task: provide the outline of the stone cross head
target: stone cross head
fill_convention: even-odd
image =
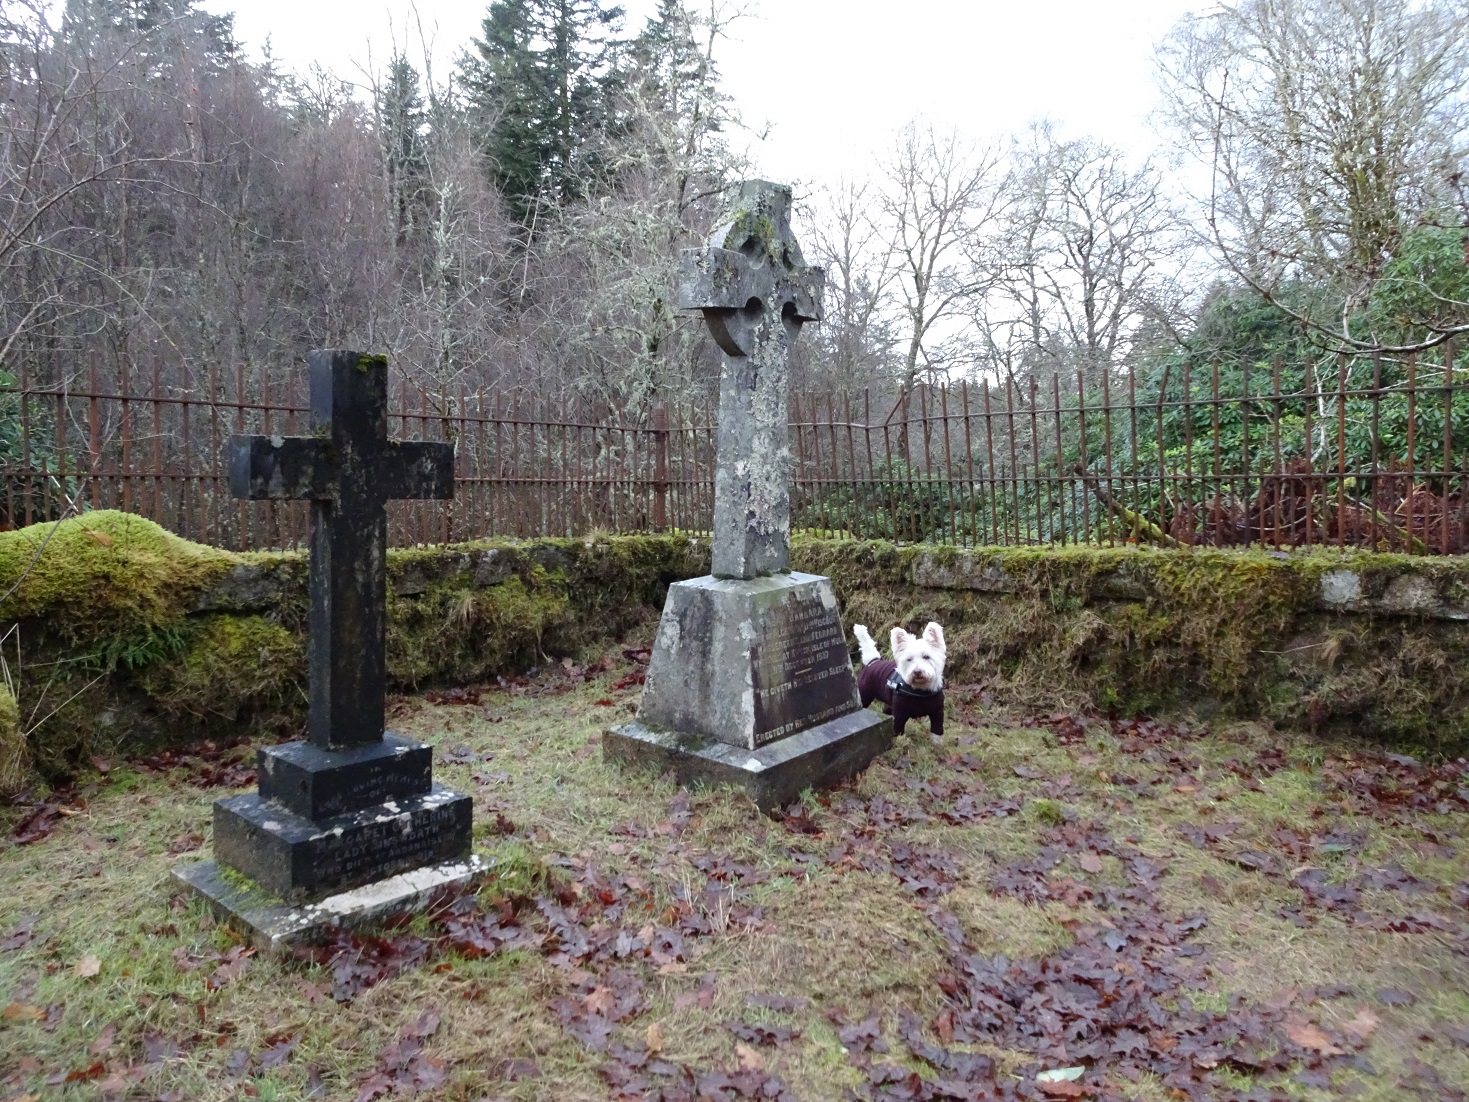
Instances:
[[[781,320],[788,343],[793,341],[805,321],[819,321],[825,272],[805,264],[790,226],[791,188],[757,179],[737,183],[726,191],[725,209],[705,248],[685,250],[682,255],[678,294],[680,308],[700,310],[718,346],[732,358],[751,355],[755,329],[771,315]]]

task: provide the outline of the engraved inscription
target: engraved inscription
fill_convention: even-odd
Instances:
[[[755,626],[757,639],[752,648],[754,700],[754,742],[757,747],[856,710],[858,705],[849,657],[838,616],[813,593],[807,598],[789,600],[768,610]]]
[[[453,834],[457,813],[453,807],[443,807],[378,823],[370,823],[350,829],[340,836],[327,835],[316,840],[315,870],[318,882],[327,883],[356,879],[364,874],[392,868],[416,867],[434,863],[438,848],[446,837]]]
[[[427,792],[430,787],[429,777],[422,774],[405,774],[397,762],[386,762],[374,766],[371,773],[358,776],[320,804],[319,815],[325,816],[382,802],[388,799]]]

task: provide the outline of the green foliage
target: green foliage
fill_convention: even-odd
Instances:
[[[461,81],[471,104],[485,122],[484,146],[493,179],[516,218],[529,227],[541,200],[556,204],[576,197],[599,169],[598,153],[609,116],[609,95],[616,78],[610,66],[611,38],[620,24],[622,11],[599,0],[494,0],[482,23],[482,35],[463,64]]]
[[[1433,332],[1469,322],[1469,240],[1460,229],[1426,225],[1417,227],[1405,236],[1376,284],[1366,310],[1358,320],[1358,336],[1388,345],[1408,345],[1428,340]]]
[[[925,470],[898,457],[889,461],[874,464],[869,481],[821,492],[796,511],[795,528],[852,532],[860,538],[911,541],[952,539],[951,511],[965,512],[969,505],[966,488],[948,480],[931,478]]]
[[[1232,365],[1269,363],[1276,356],[1295,364],[1302,363],[1310,347],[1303,327],[1282,309],[1266,301],[1251,288],[1219,285],[1207,295],[1194,327],[1184,340],[1188,355],[1196,362],[1206,362],[1213,358]],[[1312,301],[1307,289],[1297,285],[1289,285],[1279,293],[1292,308],[1322,310],[1325,304]],[[1178,356],[1166,362],[1179,363]]]
[[[1443,394],[1445,349],[1433,349],[1416,357],[1324,355],[1290,316],[1246,289],[1221,288],[1212,293],[1184,349],[1134,365],[1131,376],[1112,377],[1107,388],[1094,381],[1085,392],[1086,419],[1069,412],[1059,431],[1042,423],[1036,470],[1043,479],[1009,501],[989,503],[1002,531],[1037,540],[1105,536],[1128,538],[1126,527],[1073,473],[1081,467],[1122,505],[1165,527],[1178,509],[1219,499],[1241,505],[1260,492],[1259,475],[1308,469],[1330,478],[1341,471],[1343,494],[1351,501],[1369,500],[1389,485],[1379,476],[1408,467],[1433,471],[1445,463],[1445,420],[1451,421],[1449,469],[1460,469],[1469,450],[1469,389]],[[1376,335],[1404,341],[1423,339],[1405,320],[1454,295],[1469,296],[1469,277],[1456,235],[1425,231],[1410,240],[1394,264],[1411,265],[1423,278],[1384,282]],[[1286,288],[1296,308],[1322,310],[1304,288]],[[1443,492],[1442,479],[1428,476],[1418,480],[1434,492]],[[1334,499],[1336,481],[1315,484]],[[1032,448],[1027,434],[1021,434],[1022,452]]]
[[[178,653],[183,649],[185,640],[182,630],[174,627],[144,627],[134,635],[105,640],[98,652],[84,657],[83,664],[88,668],[110,673],[119,669],[135,671],[162,661]]]
[[[21,432],[20,399],[11,389],[17,386],[16,377],[0,369],[0,463],[10,466],[19,462],[21,451],[20,443]]]
[[[17,703],[8,685],[0,684],[0,794],[12,792],[21,787],[28,771],[28,757],[25,737],[20,725],[20,716]]]
[[[131,514],[103,509],[56,523],[46,523],[0,534],[0,594],[13,590],[0,604],[0,619],[30,621],[77,654],[112,654],[110,665],[132,665],[153,647],[168,647],[169,633],[186,618],[192,598],[207,581],[228,569],[234,559],[229,554],[176,537],[152,522]]]
[[[305,690],[304,664],[305,650],[302,638],[273,620],[257,615],[213,614],[195,618],[178,634],[179,644],[174,652],[149,663],[138,680],[162,713],[170,717],[195,720],[212,719],[233,723],[252,718],[259,728],[291,730]]]

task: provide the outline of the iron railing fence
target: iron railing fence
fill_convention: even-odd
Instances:
[[[790,400],[794,527],[826,535],[977,546],[1088,543],[1291,547],[1354,546],[1443,555],[1469,551],[1469,379],[1447,347],[1419,357],[1342,357],[1298,364],[1176,364],[1149,374],[1081,373],[919,386],[906,393],[795,393]],[[156,367],[104,383],[91,371],[83,388],[37,385],[24,378],[0,391],[0,522],[11,528],[60,515],[69,507],[120,508],[144,515],[191,539],[239,550],[301,546],[308,530],[305,503],[236,502],[228,494],[226,450],[231,432],[303,433],[308,416],[304,370],[277,384],[239,369],[165,384]],[[660,404],[640,413],[518,391],[494,395],[436,391],[402,380],[394,388],[389,430],[397,437],[450,441],[456,446],[456,498],[447,502],[393,502],[389,511],[394,544],[440,543],[479,538],[670,530],[707,533],[711,521],[716,427],[712,405]]]

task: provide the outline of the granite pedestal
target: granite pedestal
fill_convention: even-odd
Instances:
[[[612,729],[604,735],[604,756],[611,761],[648,764],[672,773],[682,782],[729,783],[743,788],[762,809],[771,810],[789,803],[808,787],[826,787],[859,773],[892,744],[892,724],[876,713],[862,709],[829,579],[794,572],[750,579],[699,578],[671,585],[660,625],[636,722]]]
[[[472,797],[431,782],[430,770],[431,747],[389,734],[382,742],[345,751],[324,751],[305,742],[259,750],[259,791],[217,801],[214,807],[214,850],[216,859],[290,903],[308,902],[407,870],[468,857],[471,843]]]

